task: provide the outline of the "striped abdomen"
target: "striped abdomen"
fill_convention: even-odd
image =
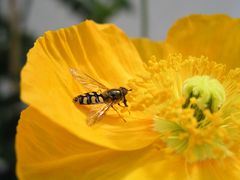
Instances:
[[[104,97],[101,93],[93,92],[89,92],[91,93],[86,93],[78,96],[73,99],[73,100],[76,104],[78,102],[80,104],[86,104],[84,105],[95,104],[104,103]]]

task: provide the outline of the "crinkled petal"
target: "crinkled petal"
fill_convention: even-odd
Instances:
[[[219,63],[228,64],[226,65],[230,68],[240,67],[240,59],[239,61],[240,53],[240,19],[234,19],[229,17],[225,15],[217,14],[219,15],[192,15],[179,20],[176,23],[169,31],[167,36],[166,43],[171,47],[171,51],[174,52],[181,53],[186,56],[194,56],[198,57],[203,55],[209,57],[209,60],[213,60]]]
[[[130,134],[119,133],[117,129],[133,129],[134,123],[123,123],[119,118],[115,111],[111,110],[107,113],[114,115],[104,118],[101,122],[109,122],[110,124],[106,124],[107,128],[101,128],[87,127],[86,120],[90,110],[94,106],[75,106],[71,99],[89,90],[84,90],[80,84],[72,76],[69,71],[70,68],[76,68],[81,72],[89,74],[95,79],[103,83],[110,88],[115,87],[125,86],[127,81],[136,73],[143,72],[143,65],[141,59],[132,43],[123,32],[113,25],[100,25],[91,21],[87,21],[79,25],[56,31],[48,32],[42,37],[38,39],[34,46],[30,51],[28,55],[28,61],[22,71],[21,78],[21,97],[23,101],[35,108],[49,119],[58,125],[66,129],[82,139],[116,149],[134,149],[145,146],[150,143],[148,137],[138,143],[133,142],[120,138]],[[140,135],[139,137],[144,137],[141,130],[139,133],[132,131],[130,132]],[[119,122],[121,127],[115,125],[110,122]],[[111,133],[106,130],[101,129],[110,129]],[[135,141],[137,136],[132,136]],[[105,123],[98,123],[104,125]]]
[[[154,41],[144,38],[135,38],[137,39],[132,39],[132,41],[136,48],[138,52],[141,57],[143,62],[147,62],[152,56],[154,56],[158,59],[163,59],[167,57],[168,55],[168,49],[166,45],[161,42]]]
[[[103,179],[101,180],[109,179],[124,179],[124,177],[136,168],[142,165],[143,162],[139,163],[144,156],[147,155],[148,147],[139,150],[127,151],[116,151],[84,141],[74,134],[66,129],[57,125],[36,110],[30,107],[22,113],[17,130],[16,143],[17,165],[17,174],[20,179],[32,179],[36,180],[49,179]]]

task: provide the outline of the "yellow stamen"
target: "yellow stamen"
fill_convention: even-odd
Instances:
[[[203,57],[198,58],[190,57],[184,60],[181,55],[172,55],[166,60],[158,60],[153,56],[145,66],[148,73],[139,75],[137,78],[129,82],[129,87],[134,89],[128,97],[130,104],[130,111],[137,111],[155,115],[153,119],[153,130],[159,133],[159,141],[165,143],[166,152],[174,152],[182,155],[186,160],[191,162],[196,161],[200,161],[210,159],[223,158],[233,156],[233,149],[240,146],[240,124],[237,119],[240,119],[240,87],[239,82],[240,78],[240,70],[233,71],[227,73],[224,66],[208,60]]]

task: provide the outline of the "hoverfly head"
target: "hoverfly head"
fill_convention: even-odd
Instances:
[[[128,92],[128,91],[132,91],[132,89],[127,89],[124,87],[120,87],[120,89],[123,95],[125,96]]]

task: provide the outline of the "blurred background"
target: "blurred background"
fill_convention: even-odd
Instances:
[[[14,143],[17,123],[21,110],[27,107],[19,100],[19,74],[22,67],[26,61],[26,55],[28,50],[32,47],[35,40],[47,30],[52,30],[73,25],[78,23],[86,19],[92,19],[100,23],[108,22],[116,24],[121,28],[131,37],[137,37],[141,36],[148,37],[155,40],[163,40],[166,36],[167,31],[175,21],[181,17],[194,13],[209,14],[222,13],[227,14],[233,17],[240,17],[240,0],[190,0],[123,0],[37,0],[0,0],[0,180],[12,180],[16,179],[15,172],[15,160]]]

